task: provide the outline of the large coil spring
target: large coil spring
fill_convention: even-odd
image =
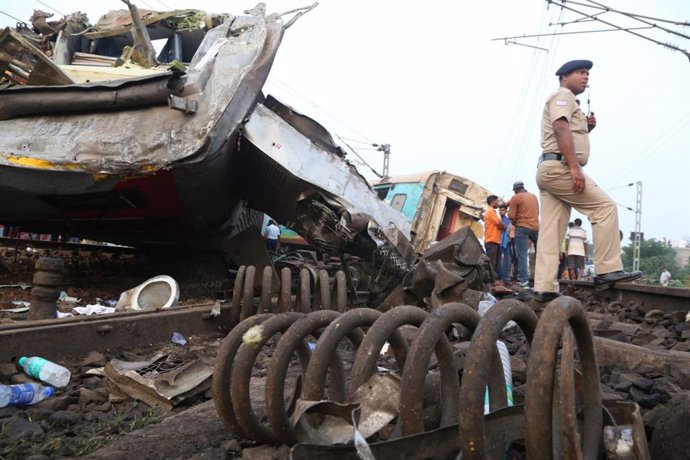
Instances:
[[[219,351],[213,381],[214,402],[221,419],[234,435],[262,443],[296,444],[299,440],[291,422],[285,389],[291,359],[297,354],[301,368],[295,395],[304,401],[346,401],[377,372],[377,360],[386,342],[393,352],[401,378],[396,424],[387,441],[372,445],[375,454],[384,458],[397,452],[397,458],[426,458],[462,449],[463,458],[481,459],[499,456],[506,444],[497,445],[496,437],[485,429],[484,396],[488,388],[491,413],[507,406],[505,382],[496,343],[507,323],[514,321],[523,332],[531,349],[528,359],[524,411],[519,407],[521,422],[517,430],[531,458],[553,458],[555,444],[569,458],[597,459],[602,441],[601,395],[591,332],[582,305],[573,298],[561,297],[548,304],[540,321],[530,306],[517,300],[504,300],[496,303],[481,320],[474,308],[458,303],[445,304],[430,313],[414,306],[398,306],[384,313],[368,308],[354,309],[344,313],[325,310],[254,315],[239,323],[225,339]],[[277,339],[275,350],[266,364],[265,399],[267,425],[255,413],[250,394],[252,371],[263,346]],[[444,427],[456,427],[450,443],[426,443],[415,452],[401,453],[396,441]],[[461,377],[446,332],[453,324],[460,324],[472,333]],[[572,329],[583,373],[584,428],[579,435],[575,398]],[[346,337],[354,350],[353,364],[347,377],[340,353],[348,348],[340,344]],[[417,327],[416,335],[410,344],[403,338],[401,327]],[[428,370],[434,354],[439,368],[434,380]],[[426,406],[431,388],[438,404]],[[562,348],[560,367],[557,361],[558,350]]]
[[[255,295],[257,268],[253,266],[240,266],[235,277],[231,307],[231,320],[234,325],[254,315],[265,313],[275,313],[295,311],[306,313],[320,309],[344,312],[347,304],[347,289],[345,273],[338,270],[332,279],[325,270],[316,271],[305,268],[300,269],[297,292],[292,292],[292,271],[286,267],[281,270],[279,288],[274,282],[274,272],[271,266],[264,267],[261,282],[261,292],[257,302]],[[312,285],[315,289],[312,295]]]

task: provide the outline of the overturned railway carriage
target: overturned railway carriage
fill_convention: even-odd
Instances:
[[[192,59],[188,64],[161,65],[136,71],[138,75],[123,79],[121,67],[107,67],[116,79],[77,83],[69,76],[103,74],[103,67],[57,65],[18,31],[3,31],[3,57],[8,76],[29,53],[31,57],[23,72],[12,74],[12,84],[0,90],[0,195],[0,215],[5,223],[44,233],[61,233],[138,246],[171,245],[203,246],[223,250],[233,245],[227,243],[250,226],[260,227],[263,211],[298,229],[312,245],[327,253],[375,256],[379,272],[401,277],[414,256],[409,244],[409,223],[397,212],[379,200],[322,126],[261,92],[286,28],[309,7],[300,11],[287,23],[278,15],[266,16],[260,6],[244,15],[223,17],[220,25],[190,35],[173,31],[157,60]],[[151,36],[165,36],[160,29],[171,21],[169,15],[155,23],[142,14],[145,25],[114,28],[109,32],[84,32],[71,44],[76,47],[87,35],[93,38],[88,48],[126,58],[123,46],[150,30]],[[73,52],[73,61],[107,61],[107,56]],[[132,29],[132,40],[121,39],[127,29]]]
[[[483,228],[479,221],[486,207],[486,199],[491,193],[478,184],[468,179],[443,171],[428,171],[423,173],[390,177],[385,178],[373,184],[374,189],[380,198],[402,213],[411,224],[413,246],[418,253],[423,253],[434,243],[464,227],[470,227],[477,237],[483,237]]]
[[[0,129],[5,133],[0,141],[0,188],[3,197],[0,212],[5,223],[43,231],[70,233],[96,239],[133,244],[184,243],[217,244],[237,222],[236,210],[243,205],[233,177],[236,171],[235,156],[240,124],[255,106],[284,32],[283,22],[278,19],[266,21],[262,13],[230,18],[221,25],[206,32],[184,72],[169,70],[167,65],[148,75],[86,83],[16,86],[0,90]],[[8,35],[5,48],[16,49],[23,41],[15,34]],[[82,73],[103,68],[85,65],[79,66]],[[94,40],[96,50],[107,37]],[[109,50],[118,45],[118,41],[109,41]]]

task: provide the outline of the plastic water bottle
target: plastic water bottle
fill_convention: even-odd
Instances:
[[[51,386],[46,386],[36,383],[25,383],[27,384],[0,385],[0,408],[8,406],[16,406],[31,405],[54,395],[54,390]]]
[[[40,357],[21,357],[18,361],[18,363],[28,375],[58,388],[66,386],[70,379],[71,375],[70,371],[64,367]]]
[[[504,342],[500,341],[496,341],[496,343],[501,361],[504,377],[506,389],[507,405],[512,406],[514,405],[514,401],[512,389],[512,376],[510,356],[508,349]],[[490,413],[490,405],[488,385],[485,390],[484,409],[484,414]]]

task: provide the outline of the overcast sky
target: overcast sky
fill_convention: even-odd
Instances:
[[[546,50],[491,40],[496,38],[558,32],[573,32],[611,28],[605,24],[590,22],[557,26],[551,24],[573,21],[581,17],[542,0],[452,0],[444,1],[322,0],[317,8],[297,21],[286,33],[265,90],[321,122],[356,149],[364,160],[380,172],[383,158],[369,143],[391,143],[391,175],[435,169],[446,170],[477,182],[498,195],[509,198],[513,181],[523,180],[528,190],[539,194],[534,179],[540,148],[540,121],[545,98],[559,86],[554,73],[561,64],[572,59],[593,60],[589,92],[580,96],[583,108],[595,112],[599,124],[591,136],[592,154],[585,170],[619,205],[620,225],[626,238],[634,230],[635,216],[636,190],[626,184],[642,181],[642,230],[647,238],[690,239],[690,61],[686,55],[624,32],[606,32],[518,39],[519,44],[537,46]],[[0,0],[0,10],[26,22],[34,9],[87,12],[92,23],[108,10],[125,7],[118,0],[26,0],[21,2]],[[652,17],[649,21],[690,36],[690,30],[656,20],[690,21],[690,0],[597,0],[612,8]],[[134,2],[143,9],[191,8],[238,14],[257,3],[252,1],[150,0]],[[657,29],[634,31],[690,52],[690,40]],[[305,0],[267,1],[267,12],[281,12],[309,3]],[[607,13],[599,19],[623,27],[644,26],[617,14]],[[13,26],[16,21],[0,13],[0,26]],[[570,7],[589,14],[596,11],[568,1]],[[368,178],[375,177],[364,165],[358,168]]]

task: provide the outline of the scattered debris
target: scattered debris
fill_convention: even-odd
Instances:
[[[344,404],[331,401],[313,401],[299,400],[293,415],[295,433],[300,442],[325,445],[342,444],[354,441],[357,431],[366,439],[383,428],[397,416],[398,412],[397,408],[400,395],[400,377],[390,373],[380,374],[376,373],[363,385]]]
[[[176,281],[168,275],[161,275],[149,279],[143,283],[122,293],[114,310],[125,310],[152,311],[166,309],[176,305],[179,299],[179,287]]]
[[[181,346],[183,346],[187,345],[187,339],[181,333],[177,332],[173,332],[171,339],[171,342]]]
[[[140,400],[153,407],[162,407],[168,411],[185,399],[210,388],[210,378],[213,372],[211,367],[198,358],[188,359],[179,358],[169,354],[159,355],[144,361],[132,362],[115,359],[108,362],[105,367],[105,374],[116,387],[123,393],[135,399]]]

